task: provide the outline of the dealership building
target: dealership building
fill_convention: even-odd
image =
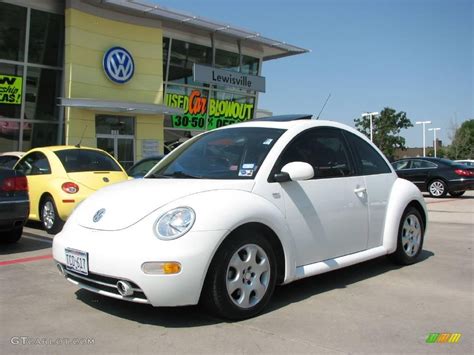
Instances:
[[[110,152],[126,167],[143,157],[164,153],[194,134],[229,124],[255,118],[257,109],[259,92],[265,92],[265,78],[261,76],[263,62],[270,60],[303,53],[307,50],[222,23],[162,7],[157,4],[143,0],[36,0],[0,0],[0,152],[20,150],[26,151],[33,147],[64,144],[98,147]]]

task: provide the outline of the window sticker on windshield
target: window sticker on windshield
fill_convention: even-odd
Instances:
[[[229,168],[230,171],[237,171],[238,170],[238,166],[236,165],[231,165]]]
[[[270,138],[266,139],[263,143],[263,145],[269,145],[271,144],[273,140],[272,138]]]
[[[242,177],[249,177],[253,176],[253,174],[254,170],[252,169],[242,169],[240,170],[238,175]]]
[[[243,164],[242,167],[242,169],[252,169],[254,168],[255,164]]]

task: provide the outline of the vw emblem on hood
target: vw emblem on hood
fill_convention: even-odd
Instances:
[[[93,218],[93,222],[96,223],[100,221],[104,214],[105,214],[106,210],[105,208],[101,208],[103,209],[99,209],[94,215]]]
[[[105,54],[103,58],[103,66],[106,76],[112,81],[116,83],[121,84],[125,83],[131,79],[134,73],[134,62],[132,57],[130,53],[125,49],[121,47],[111,47]]]

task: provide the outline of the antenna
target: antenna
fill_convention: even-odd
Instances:
[[[316,120],[318,120],[326,105],[331,96],[331,94],[330,92],[326,100],[319,113],[317,117],[316,116]]]
[[[75,146],[76,148],[80,148],[80,146],[82,142],[85,132],[85,131],[87,128],[87,124],[86,124],[83,130],[80,140]]]

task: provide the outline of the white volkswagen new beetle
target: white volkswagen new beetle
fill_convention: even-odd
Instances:
[[[267,305],[277,284],[283,284],[389,254],[397,263],[408,264],[415,262],[421,253],[428,214],[419,188],[406,180],[399,179],[389,163],[376,147],[359,132],[336,122],[312,120],[311,116],[291,115],[273,117],[230,126],[204,133],[189,140],[163,159],[144,178],[113,185],[97,192],[83,202],[72,214],[61,233],[54,238],[53,253],[59,269],[67,279],[82,288],[115,298],[157,306],[175,306],[196,304],[200,301],[220,316],[236,320],[255,316]]]

